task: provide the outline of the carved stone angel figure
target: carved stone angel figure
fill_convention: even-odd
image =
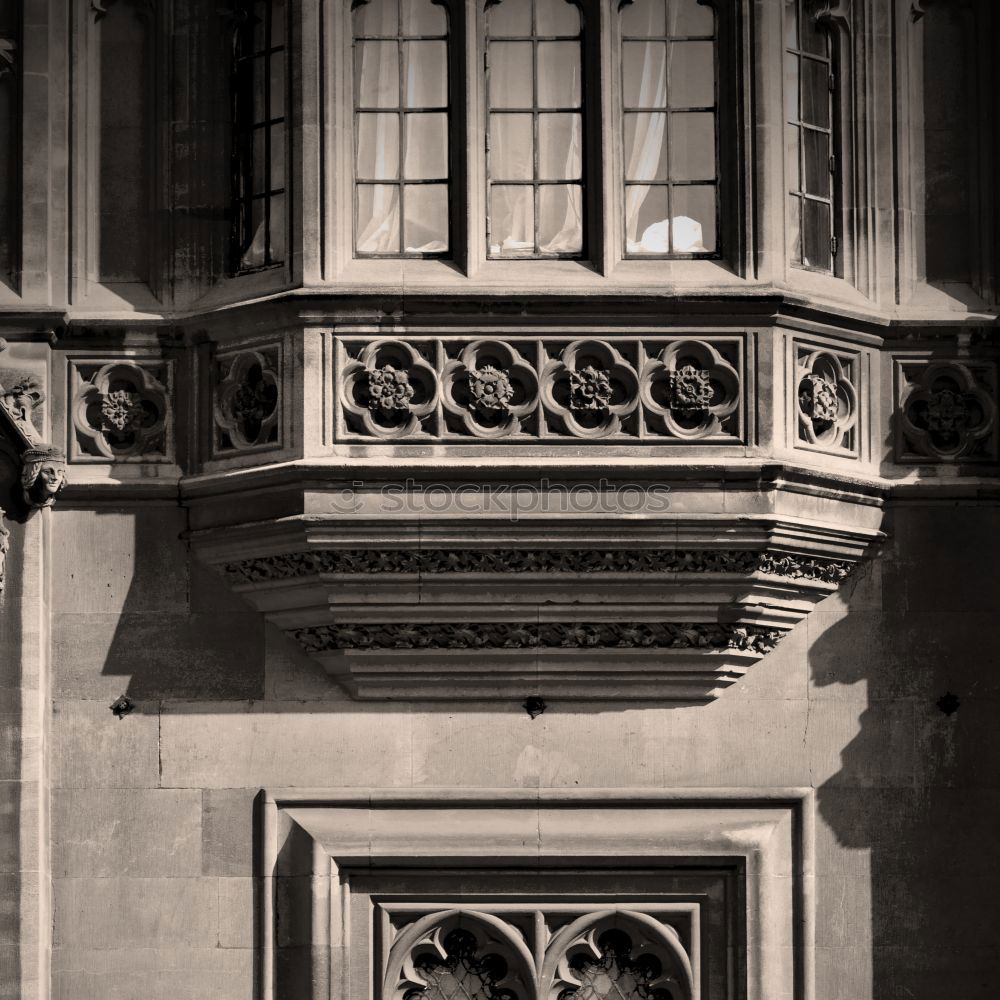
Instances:
[[[23,453],[23,466],[21,482],[25,502],[32,511],[52,506],[57,496],[66,483],[66,461],[64,451],[51,446],[44,445],[30,448]]]

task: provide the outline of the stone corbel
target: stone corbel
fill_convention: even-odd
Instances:
[[[3,588],[5,557],[9,547],[10,533],[3,523],[4,517],[24,522],[37,511],[52,506],[66,482],[66,458],[61,450],[43,441],[32,419],[33,412],[44,402],[45,396],[41,382],[37,376],[22,370],[0,367],[0,449],[16,472],[0,507],[0,592]],[[0,340],[0,352],[6,348],[6,344]]]
[[[813,16],[818,23],[834,25],[842,29],[849,29],[851,24],[851,18],[852,0],[820,0],[814,5]]]
[[[927,12],[930,7],[934,5],[935,0],[912,0],[911,9],[911,19],[915,22],[921,19]]]

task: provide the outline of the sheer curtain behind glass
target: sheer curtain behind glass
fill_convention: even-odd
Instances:
[[[581,16],[579,8],[568,0],[501,0],[487,9],[487,41],[489,124],[487,168],[489,193],[488,252],[491,257],[577,257],[583,252],[583,167],[582,144],[583,118],[581,71]]]
[[[449,250],[448,25],[445,8],[428,0],[367,0],[353,10],[355,105],[355,244],[358,256],[440,256]]]
[[[717,250],[716,85],[715,17],[712,9],[693,0],[633,0],[621,8],[621,56],[624,123],[624,207],[627,256],[684,256],[713,253]]]

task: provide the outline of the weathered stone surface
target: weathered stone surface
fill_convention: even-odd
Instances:
[[[258,792],[254,789],[206,788],[202,793],[201,844],[202,873],[206,875],[235,876],[250,876],[253,871],[254,801]]]
[[[158,737],[159,724],[156,703],[137,703],[135,710],[123,719],[116,719],[110,710],[110,700],[86,701],[57,700],[52,705],[52,787],[89,788],[156,787],[159,783]]]
[[[167,951],[180,948],[198,949],[218,939],[218,880],[213,878],[87,877],[83,878],[58,878],[53,881],[54,946],[60,948],[82,948],[107,951],[155,946]]]
[[[201,873],[202,826],[201,793],[196,790],[159,789],[55,789],[52,798],[52,822],[60,834],[53,846],[53,877],[124,877],[196,876]]]
[[[253,982],[253,951],[203,946],[180,948],[148,943],[147,946],[109,951],[96,951],[85,948],[57,948],[53,953],[53,997],[57,1000],[142,1000],[243,1000],[252,994]]]

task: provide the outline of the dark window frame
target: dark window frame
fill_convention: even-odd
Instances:
[[[842,251],[842,213],[839,175],[843,159],[840,141],[839,120],[837,38],[830,26],[817,19],[806,0],[796,0],[796,48],[788,44],[788,27],[784,20],[788,15],[788,5],[782,5],[782,55],[783,65],[790,56],[796,59],[797,119],[793,122],[787,113],[788,107],[787,94],[783,95],[782,108],[783,133],[791,127],[797,130],[797,163],[798,185],[796,190],[791,189],[791,164],[785,163],[785,193],[789,203],[796,198],[798,202],[798,248],[791,244],[787,251],[794,268],[838,277]],[[828,129],[803,120],[804,88],[803,59],[825,65],[828,84],[826,90]],[[804,207],[807,202],[826,206],[830,239],[828,255],[829,264],[821,266],[805,262],[806,218]],[[807,173],[805,136],[810,132],[827,135],[829,147],[828,198],[805,191]],[[817,33],[825,39],[826,52],[823,56],[803,49],[803,24],[811,19]],[[783,136],[783,148],[787,157],[788,141]],[[787,75],[783,74],[784,86],[788,85]]]
[[[235,12],[236,22],[233,43],[232,82],[232,206],[233,218],[230,271],[234,275],[248,274],[283,266],[288,258],[288,200],[289,188],[288,135],[288,6],[283,3],[285,22],[282,43],[273,45],[273,21],[275,4],[269,1],[262,5],[265,13],[261,46],[255,42],[257,20],[255,0],[239,0]],[[245,265],[244,259],[255,238],[253,220],[254,202],[263,202],[264,240],[264,262]],[[284,103],[280,116],[272,117],[270,65],[275,55],[281,53]],[[260,191],[254,191],[254,137],[259,130],[264,133],[264,188]],[[283,184],[277,188],[272,183],[274,128],[282,125]],[[278,197],[283,214],[282,227],[285,237],[284,251],[281,256],[273,255],[272,236],[272,214]],[[258,121],[254,111],[257,66],[263,62],[263,107],[265,116]]]
[[[729,179],[723,163],[724,153],[721,123],[723,94],[726,90],[721,70],[720,50],[723,43],[723,33],[727,25],[715,0],[698,0],[713,16],[713,34],[684,36],[631,36],[623,33],[621,13],[634,0],[619,0],[616,11],[616,26],[614,37],[619,63],[618,92],[621,98],[620,121],[615,123],[616,138],[621,151],[619,224],[621,228],[621,255],[624,260],[718,260],[724,258],[726,250],[722,208],[724,197],[728,196]],[[667,116],[664,141],[669,163],[670,117],[673,113],[711,112],[714,120],[714,179],[710,182],[705,180],[675,181],[669,178],[663,181],[629,181],[626,176],[625,123],[626,114],[637,112],[661,112]],[[715,189],[715,245],[713,250],[694,252],[640,253],[627,251],[627,195],[629,186],[666,187],[667,193],[668,219],[673,220],[673,187],[710,186]],[[709,107],[673,107],[670,103],[670,75],[671,41],[711,41],[713,45],[713,105]],[[625,84],[624,43],[644,41],[663,42],[666,48],[665,83],[665,107],[661,109],[630,107],[625,104]],[[673,243],[672,226],[669,240]]]

